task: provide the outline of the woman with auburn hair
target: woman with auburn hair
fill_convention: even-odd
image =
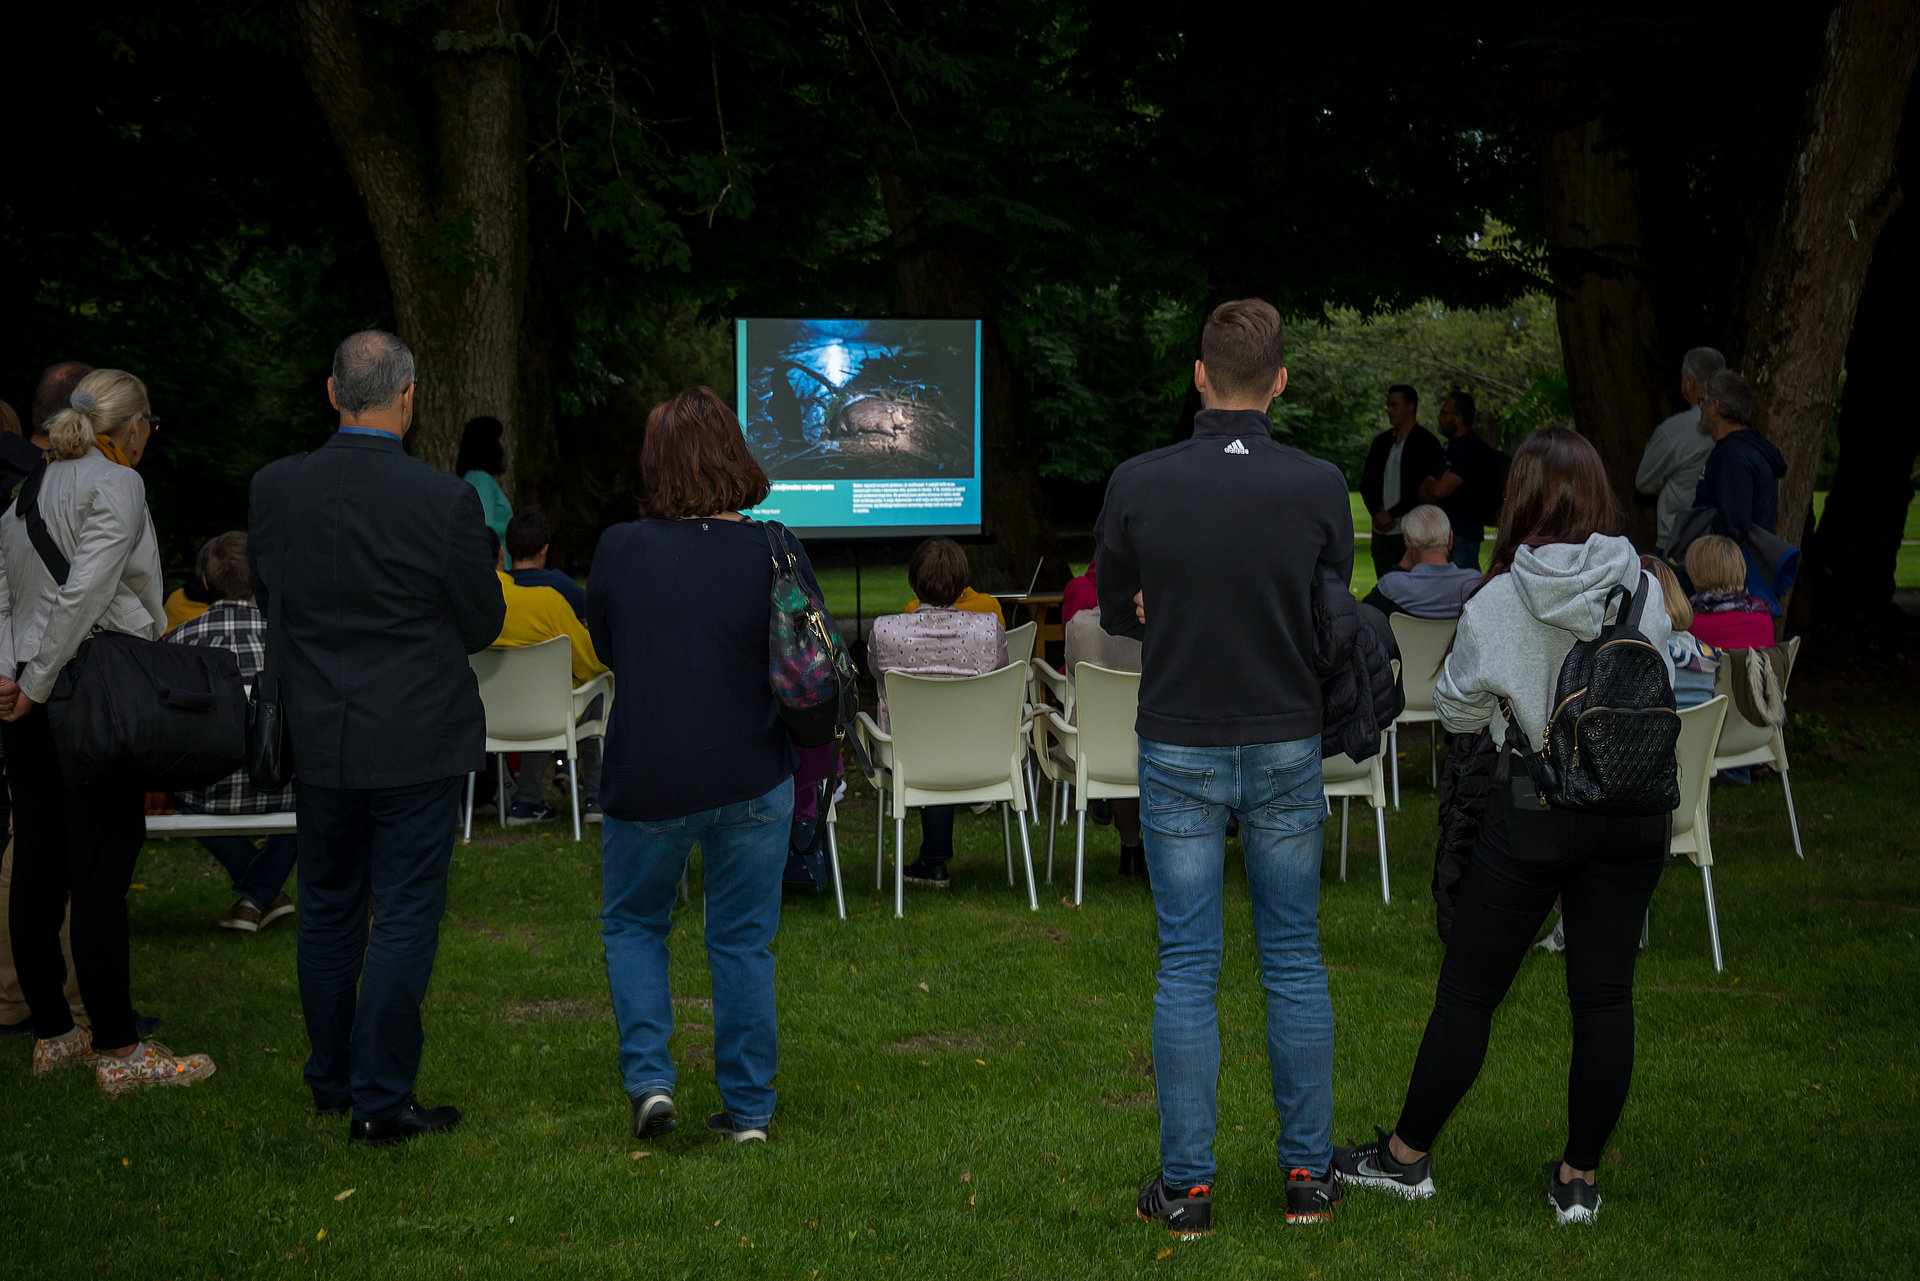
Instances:
[[[775,1105],[774,939],[788,848],[797,752],[776,706],[769,675],[768,627],[774,569],[767,529],[742,514],[766,498],[770,483],[749,452],[734,414],[714,392],[697,386],[656,405],[647,418],[640,460],[646,492],[641,519],[608,528],[598,544],[588,583],[588,622],[595,650],[616,675],[618,693],[604,754],[602,777],[603,942],[620,1040],[620,1061],[636,1137],[649,1138],[675,1129],[675,1068],[667,1046],[674,1024],[667,949],[671,910],[693,845],[702,848],[707,950],[713,985],[715,1072],[725,1110],[709,1116],[707,1126],[740,1142],[764,1142]],[[803,582],[818,591],[805,550],[789,536]]]
[[[91,1066],[98,1086],[110,1093],[156,1085],[186,1085],[214,1073],[214,1063],[204,1054],[176,1056],[159,1042],[139,1039],[130,993],[130,951],[126,897],[144,838],[144,789],[137,778],[69,785],[63,774],[46,704],[62,671],[96,628],[156,641],[164,630],[162,566],[137,467],[157,425],[143,381],[126,371],[99,368],[86,374],[71,393],[68,406],[48,418],[49,460],[31,473],[0,520],[0,719],[15,808],[16,841],[8,921],[18,978],[34,1020],[36,1076],[70,1066]],[[91,1028],[76,1027],[63,991],[66,973],[59,934],[69,909],[71,949]],[[45,526],[30,532],[29,515]]]
[[[1493,788],[1461,887],[1435,999],[1396,1128],[1363,1145],[1334,1149],[1343,1183],[1387,1190],[1412,1200],[1432,1196],[1431,1151],[1444,1124],[1476,1079],[1488,1047],[1492,1018],[1557,896],[1564,907],[1568,996],[1573,1026],[1567,1141],[1560,1158],[1545,1165],[1548,1196],[1558,1223],[1592,1223],[1601,1205],[1594,1171],[1626,1100],[1633,1062],[1633,972],[1645,913],[1665,862],[1669,816],[1612,817],[1545,808],[1526,769],[1512,761],[1512,784]],[[1602,462],[1587,439],[1557,426],[1534,432],[1516,451],[1488,578],[1466,604],[1436,689],[1436,706],[1447,729],[1460,734],[1489,729],[1504,754],[1510,736],[1499,706],[1506,699],[1529,742],[1543,744],[1559,671],[1575,641],[1599,635],[1609,594],[1617,586],[1649,593],[1640,629],[1664,656],[1671,628],[1660,586],[1646,574],[1632,545],[1617,533],[1621,522]]]

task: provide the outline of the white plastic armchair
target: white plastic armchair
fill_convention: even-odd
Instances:
[[[1037,623],[1030,621],[1006,630],[1009,662],[1015,664],[1025,663],[1034,657],[1037,632]]]
[[[1358,762],[1344,753],[1323,758],[1322,765],[1324,795],[1330,799],[1337,796],[1341,799],[1340,880],[1347,880],[1347,867],[1350,800],[1356,796],[1364,798],[1375,814],[1382,901],[1390,904],[1390,895],[1384,811],[1387,801],[1384,761],[1391,749],[1390,741],[1383,740],[1380,752],[1367,761]],[[1392,667],[1397,678],[1401,666],[1396,659]]]
[[[1400,652],[1404,680],[1405,708],[1391,728],[1392,796],[1394,808],[1399,809],[1398,731],[1401,726],[1427,723],[1430,727],[1430,784],[1437,786],[1436,750],[1439,715],[1433,703],[1438,670],[1457,630],[1457,620],[1426,620],[1395,612],[1388,619]]]
[[[526,753],[563,752],[571,765],[577,762],[579,738],[603,735],[613,696],[612,676],[602,676],[581,686],[585,701],[579,701],[573,688],[570,639],[564,636],[523,647],[493,647],[470,656],[485,711],[486,727],[485,750],[489,753]],[[575,725],[594,693],[605,694],[602,714],[584,734]],[[573,839],[581,840],[577,767],[567,771],[572,799]],[[497,780],[500,817],[504,826],[507,806],[504,760],[499,762]],[[464,834],[470,840],[476,777],[469,775]]]
[[[1074,679],[1076,725],[1055,711],[1046,714],[1045,738],[1053,741],[1035,752],[1043,763],[1057,760],[1071,767],[1072,798],[1076,813],[1076,848],[1073,902],[1078,907],[1083,898],[1086,814],[1089,800],[1137,798],[1139,794],[1137,771],[1138,741],[1135,731],[1140,676],[1083,662],[1075,666]],[[1049,820],[1049,880],[1051,876],[1052,824]],[[1059,757],[1052,755],[1052,745],[1057,745]]]
[[[1728,718],[1730,699],[1722,694],[1702,704],[1680,711],[1681,731],[1676,750],[1681,798],[1672,818],[1670,853],[1685,856],[1701,870],[1712,958],[1717,972],[1724,969],[1712,877],[1713,856],[1710,834],[1710,781],[1715,771],[1715,754]]]
[[[1003,840],[1007,841],[1010,885],[1014,883],[1006,807],[1017,813],[1031,910],[1038,911],[1037,892],[1026,820],[1027,798],[1024,778],[1022,726],[1027,665],[1022,661],[982,676],[941,679],[890,672],[883,675],[891,730],[884,731],[863,711],[857,728],[876,765],[875,785],[881,789],[881,833],[888,810],[894,815],[895,917],[904,916],[904,816],[907,808],[996,801],[1003,805]],[[876,846],[876,879],[885,850],[883,833]]]
[[[1789,767],[1784,738],[1784,725],[1777,727],[1754,726],[1734,707],[1729,707],[1713,762],[1713,774],[1733,768],[1758,764],[1771,766],[1777,771],[1782,787],[1796,855],[1804,859],[1788,771]],[[1784,642],[1787,653],[1786,671],[1781,680],[1781,695],[1785,701],[1801,642],[1798,636]],[[1715,679],[1715,694],[1732,698],[1732,662],[1722,661]]]

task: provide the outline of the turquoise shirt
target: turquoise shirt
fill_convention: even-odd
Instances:
[[[475,468],[465,473],[463,479],[475,488],[480,498],[486,523],[504,545],[507,526],[513,514],[511,504],[492,474]]]

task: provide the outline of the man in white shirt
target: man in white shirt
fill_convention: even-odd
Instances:
[[[1656,427],[1644,452],[1636,478],[1636,488],[1642,494],[1658,496],[1656,546],[1665,549],[1675,519],[1693,506],[1694,494],[1708,454],[1713,449],[1713,438],[1701,430],[1699,407],[1708,377],[1726,368],[1725,357],[1716,348],[1700,347],[1688,351],[1682,361],[1681,393],[1689,408],[1671,416]]]

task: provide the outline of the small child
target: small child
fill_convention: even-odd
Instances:
[[[1722,649],[1745,648],[1769,648],[1775,644],[1773,614],[1766,602],[1749,594],[1746,588],[1747,564],[1739,545],[1724,536],[1710,535],[1698,539],[1686,548],[1685,568],[1695,590],[1690,602],[1694,616],[1690,632],[1700,641]]]
[[[1682,710],[1704,703],[1712,698],[1715,678],[1721,659],[1720,650],[1699,640],[1691,631],[1695,617],[1692,607],[1672,569],[1656,556],[1642,555],[1642,567],[1653,574],[1661,586],[1664,605],[1673,627],[1668,642],[1669,655],[1674,667],[1674,689],[1677,708]]]

